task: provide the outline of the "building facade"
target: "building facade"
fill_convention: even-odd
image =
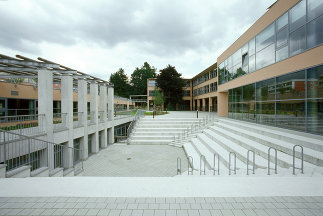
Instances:
[[[323,1],[319,0],[277,0],[260,19],[259,19],[226,50],[217,58],[219,75],[218,82],[218,115],[231,118],[314,133],[323,134],[323,16]]]

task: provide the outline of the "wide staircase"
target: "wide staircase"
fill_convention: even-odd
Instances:
[[[129,144],[133,144],[146,145],[144,144],[153,145],[166,145],[171,143],[178,136],[193,125],[195,125],[202,121],[201,119],[193,118],[158,118],[144,117],[137,123],[128,141]]]
[[[297,175],[314,176],[323,174],[323,137],[315,135],[262,125],[225,118],[218,118],[218,121],[214,121],[212,125],[206,128],[194,138],[182,145],[190,162],[190,174],[223,175],[223,174],[238,175],[259,175],[263,176],[268,174],[282,176]]]

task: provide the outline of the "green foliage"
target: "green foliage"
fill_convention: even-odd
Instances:
[[[143,95],[147,94],[147,79],[150,78],[155,78],[156,76],[156,70],[155,68],[150,66],[146,61],[143,66],[140,68],[136,68],[132,74],[131,75],[131,80],[130,82],[133,88],[132,94],[137,95]]]
[[[125,97],[129,97],[129,96],[131,92],[131,87],[129,83],[128,78],[124,71],[125,70],[121,68],[116,72],[111,74],[109,81],[110,83],[114,84],[114,94],[118,96]]]
[[[155,105],[160,107],[161,106],[164,104],[164,98],[159,90],[157,90],[157,87],[154,91],[154,93],[153,100]]]
[[[167,107],[172,106],[174,106],[182,101],[183,92],[182,89],[185,85],[185,81],[181,78],[181,74],[177,72],[177,71],[174,66],[168,65],[167,67],[161,70],[160,69],[160,73],[157,77],[156,83],[158,88],[162,89],[162,90],[164,94],[165,102],[167,105]]]

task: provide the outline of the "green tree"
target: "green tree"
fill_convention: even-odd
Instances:
[[[175,107],[177,103],[181,103],[183,94],[182,88],[185,86],[185,82],[182,78],[180,73],[178,73],[174,66],[168,65],[167,67],[161,70],[157,77],[156,83],[157,87],[158,87],[163,90],[166,106],[169,107]]]
[[[129,97],[131,91],[131,87],[129,83],[128,78],[124,71],[125,70],[121,68],[116,72],[111,74],[109,81],[110,83],[114,84],[114,94],[118,96],[125,97]]]
[[[140,95],[144,95],[147,94],[147,79],[156,77],[156,68],[152,67],[146,62],[145,62],[143,66],[140,68],[136,68],[132,74],[131,75],[131,80],[130,82],[133,88],[132,94]]]
[[[157,109],[161,110],[161,108],[164,103],[164,98],[161,92],[156,88],[155,89],[153,93],[153,98],[154,104],[157,108]]]

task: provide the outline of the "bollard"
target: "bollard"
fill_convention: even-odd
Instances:
[[[197,111],[197,119],[198,117],[198,109]]]

